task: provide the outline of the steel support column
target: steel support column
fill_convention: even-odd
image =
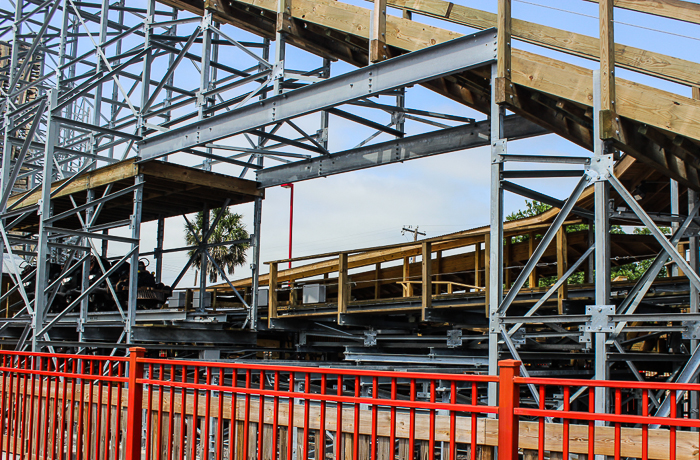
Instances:
[[[491,154],[490,214],[490,232],[489,259],[490,263],[488,292],[489,332],[488,349],[489,375],[498,375],[498,347],[500,326],[498,319],[498,310],[503,298],[503,222],[504,218],[503,205],[503,190],[501,186],[501,177],[503,170],[501,155],[507,153],[507,139],[504,138],[503,125],[505,113],[505,108],[496,103],[496,92],[491,90],[491,99],[490,130]],[[488,392],[488,405],[497,404],[497,386],[489,383]],[[491,88],[496,88],[497,64],[492,64]]]

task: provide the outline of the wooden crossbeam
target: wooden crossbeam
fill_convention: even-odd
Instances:
[[[696,24],[700,24],[700,4],[681,0],[657,0],[651,1],[629,0],[614,0],[614,6],[616,7],[668,18]],[[584,0],[590,2],[596,3],[600,0]]]
[[[617,43],[615,47],[615,60],[617,66],[644,74],[691,86],[697,85],[700,80],[700,64],[650,51]],[[513,18],[511,28],[512,36],[522,41],[591,60],[598,60],[600,56],[599,38],[563,30],[548,26]],[[498,26],[497,15],[489,12],[456,4],[442,0],[388,0],[389,6],[481,30]],[[650,2],[635,2],[639,4]]]

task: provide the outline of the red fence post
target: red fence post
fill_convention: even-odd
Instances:
[[[143,384],[136,381],[143,378],[144,368],[143,364],[137,361],[145,356],[145,349],[140,347],[130,348],[129,363],[128,398],[127,414],[126,439],[125,446],[126,460],[140,460],[141,456],[141,440]]]
[[[498,452],[499,460],[518,460],[519,417],[514,414],[514,409],[519,406],[519,395],[520,397],[519,385],[514,382],[514,378],[520,375],[520,371],[521,361],[513,360],[504,360],[499,362],[499,379],[498,424],[499,429],[498,436]]]

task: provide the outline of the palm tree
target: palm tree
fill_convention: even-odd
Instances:
[[[232,213],[229,208],[224,208],[221,216],[207,243],[209,244],[248,239],[249,235],[242,221],[242,214]],[[246,252],[249,247],[249,243],[230,244],[211,247],[206,249],[222,270],[226,271],[229,275],[234,273],[235,267],[244,265],[246,261]],[[187,224],[185,225],[186,243],[191,246],[196,246],[202,239],[202,230],[204,219],[204,213],[200,211],[192,224],[194,235]],[[211,283],[218,281],[219,272],[210,260],[207,264],[207,272]],[[216,209],[210,211],[209,222],[213,223],[220,210]],[[197,271],[201,271],[201,257],[195,257],[193,263]],[[188,254],[191,258],[198,250],[194,249],[189,251]]]

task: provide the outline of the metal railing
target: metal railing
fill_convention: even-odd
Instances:
[[[0,351],[0,449],[7,458],[53,460],[310,460],[352,460],[475,459],[493,456],[496,446],[499,459],[517,460],[522,453],[525,459],[568,458],[573,454],[667,460],[698,458],[699,434],[700,420],[688,418],[690,394],[700,392],[700,385],[520,377],[520,361],[500,361],[500,376],[326,368],[145,358],[145,349],[132,348],[127,358]],[[595,399],[605,390],[610,391],[612,404],[611,413],[595,413]],[[500,405],[491,406],[485,404],[488,385],[498,385]],[[521,401],[521,385],[535,385],[540,397]],[[669,416],[650,416],[648,408],[669,406]]]

